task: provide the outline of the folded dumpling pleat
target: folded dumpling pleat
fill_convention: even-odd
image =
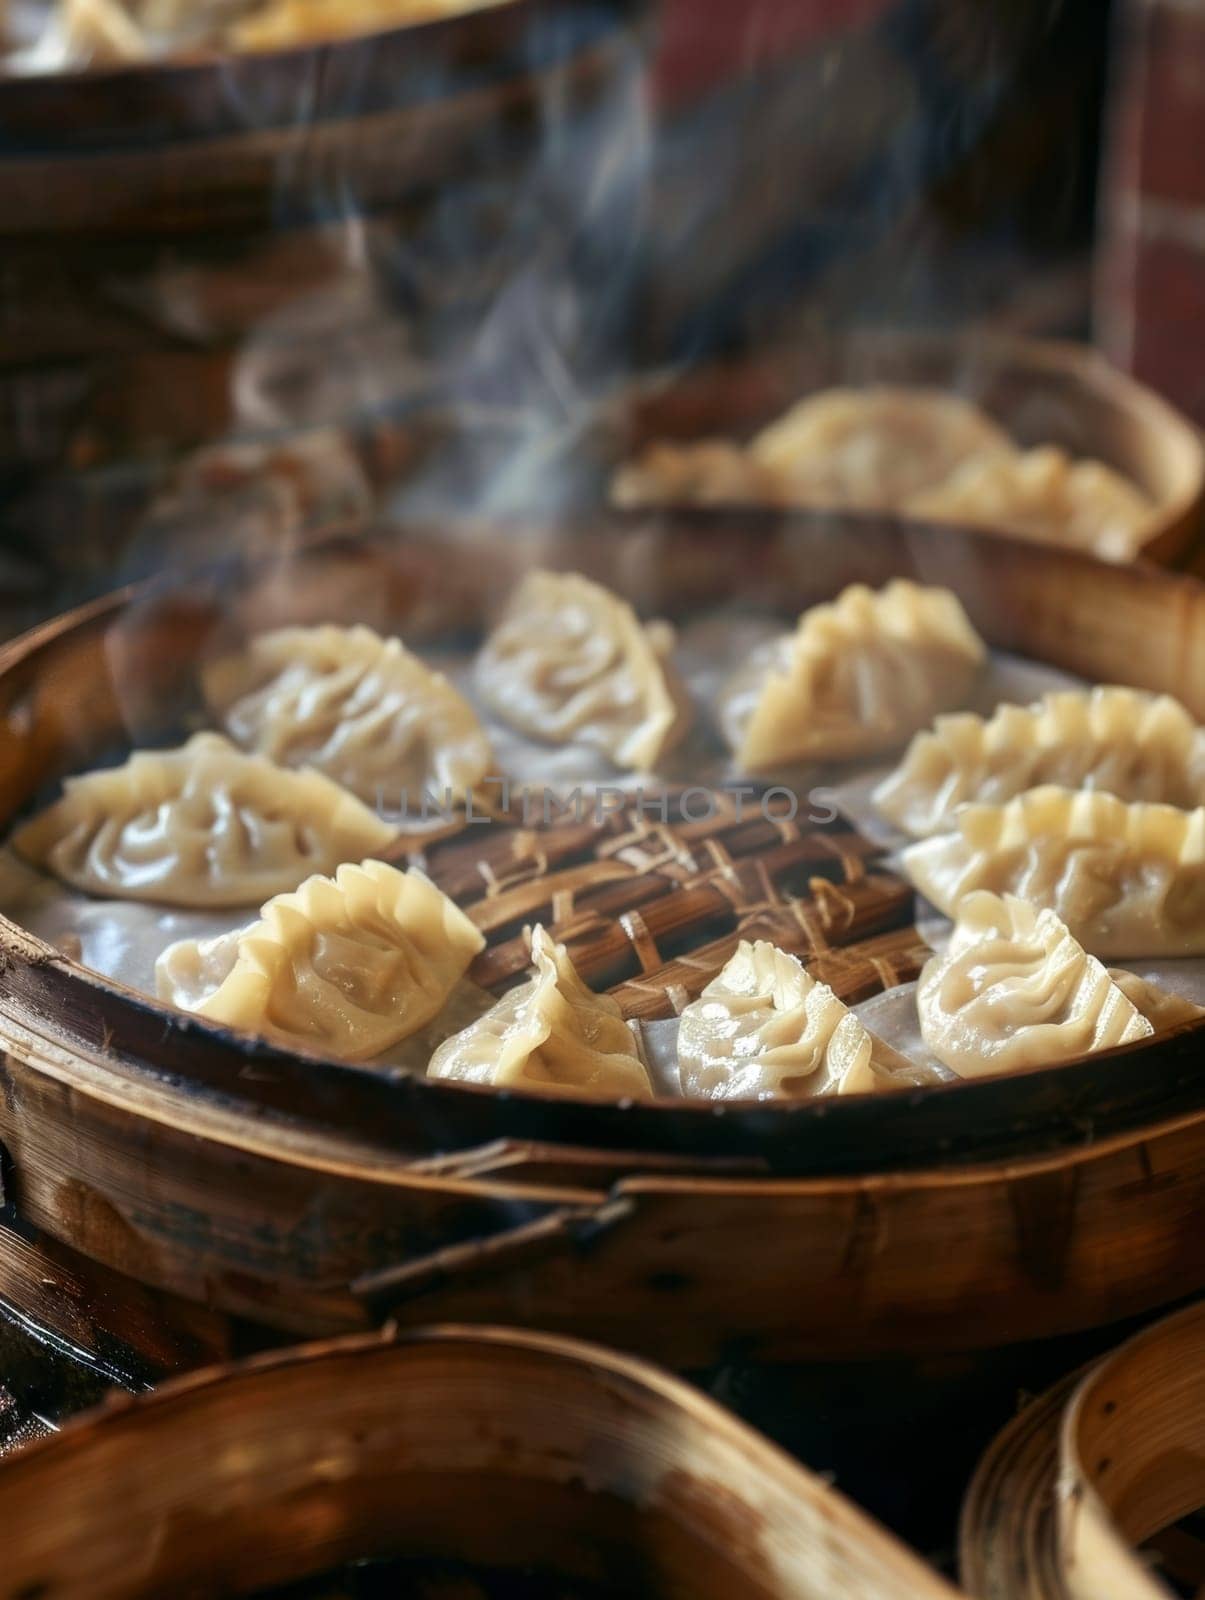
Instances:
[[[202,732],[175,750],[136,752],[121,766],[65,780],[63,797],[14,833],[13,846],[27,860],[87,893],[187,907],[255,906],[274,894],[294,888],[308,873],[333,871],[341,860],[387,849],[397,832],[342,787],[315,771],[286,771],[267,759],[245,754],[220,735]]]
[[[289,767],[308,766],[321,771],[370,804],[420,810],[425,794],[433,804],[461,802],[489,771],[492,759],[488,740],[473,709],[445,677],[427,666],[397,639],[384,639],[363,625],[344,628],[331,624],[312,627],[287,627],[256,637],[242,654],[211,663],[202,676],[207,701],[234,741]]]
[[[1190,811],[1153,803],[1127,803],[1104,793],[1048,786],[1032,789],[1001,806],[965,805],[956,812],[950,830],[904,849],[901,862],[914,885],[943,913],[955,917],[965,897],[978,890],[1012,894],[1055,912],[1089,953],[1106,958],[1205,955],[1205,807]]]
[[[805,1098],[900,1087],[915,1081],[907,1060],[869,1032],[828,986],[811,977],[796,958],[765,941],[743,942],[721,972],[680,1015],[678,1055],[682,1091],[690,1098],[733,1099]]]
[[[649,1097],[653,1091],[633,1035],[613,998],[592,992],[581,980],[563,945],[557,945],[542,926],[537,925],[532,934],[533,976],[504,995],[484,1016],[438,1048],[430,1061],[428,1076],[516,1089],[537,1089],[595,1098]]]
[[[1205,802],[1205,733],[1177,700],[1115,685],[1090,689],[1052,692],[1030,706],[1001,705],[989,719],[967,712],[939,717],[933,729],[916,734],[897,769],[876,788],[873,799],[879,810],[911,835],[923,837],[948,828],[960,803],[1002,804],[1030,788],[1047,784],[1104,791],[1127,801],[1152,801],[1190,808]]]
[[[941,1062],[963,1077],[974,1077],[1060,1063],[1096,1051],[1150,1037],[1155,1028],[1101,964],[1083,949],[1052,909],[1039,910],[1018,898],[979,892],[963,900],[948,948],[925,965],[917,988],[917,1004],[924,1044]]]
[[[529,574],[514,593],[500,622],[485,643],[477,660],[476,679],[480,696],[497,716],[526,735],[551,743],[580,743],[602,751],[622,768],[649,769],[684,730],[688,717],[686,704],[668,662],[674,634],[665,623],[642,624],[630,606],[608,590],[582,576],[539,570]]]
[[[985,659],[985,650],[954,593],[898,579],[877,592],[852,584],[834,601],[804,612],[794,633],[755,653],[720,694],[720,722],[740,766],[751,772],[803,760],[847,759],[898,747],[939,712],[964,702]]]
[[[210,1020],[351,1061],[373,1058],[424,1027],[441,1009],[485,939],[461,910],[418,870],[404,872],[372,860],[340,866],[333,878],[314,876],[293,893],[275,897],[263,906],[259,920],[245,930],[213,939],[180,941],[166,950],[155,965],[159,997]]]

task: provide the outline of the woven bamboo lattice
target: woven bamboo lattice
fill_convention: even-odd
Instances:
[[[566,946],[584,980],[613,994],[630,1020],[673,1017],[720,971],[741,938],[768,939],[801,959],[847,1003],[915,978],[930,951],[912,924],[913,890],[878,859],[877,848],[844,823],[816,824],[797,816],[794,796],[770,790],[754,805],[722,790],[710,794],[706,817],[694,820],[679,790],[651,815],[647,801],[634,800],[604,814],[533,826],[517,816],[495,813],[487,827],[465,824],[422,848],[422,863],[435,881],[468,912],[490,941],[469,976],[495,992],[512,984],[529,967],[529,927],[540,921]]]

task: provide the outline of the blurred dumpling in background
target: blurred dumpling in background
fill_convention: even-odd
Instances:
[[[1014,450],[976,457],[963,463],[944,482],[911,495],[905,508],[915,516],[991,528],[1087,550],[1112,561],[1132,561],[1141,549],[1154,509],[1149,497],[1133,483],[1098,460],[1073,461],[1066,452],[1052,445],[1021,452]]]
[[[804,759],[839,760],[872,754],[899,746],[940,712],[967,699],[987,655],[958,598],[948,589],[921,586],[901,578],[877,592],[860,585],[849,586],[834,602],[814,607],[802,615],[794,633],[755,653],[722,691],[718,708],[722,726],[741,768],[754,772]]]
[[[797,959],[766,941],[742,942],[721,972],[681,1014],[677,1047],[681,1087],[685,1096],[720,1100],[818,1097],[903,1087],[921,1080],[923,1075],[886,1043],[872,1035],[829,987],[811,977]]]
[[[86,893],[186,907],[249,906],[295,887],[308,873],[333,871],[341,860],[387,849],[397,831],[336,783],[316,771],[288,771],[263,758],[242,753],[220,734],[200,733],[176,750],[136,752],[121,766],[65,780],[63,797],[16,831],[12,846],[26,859]]]
[[[779,504],[781,491],[776,475],[762,468],[741,446],[725,440],[704,440],[696,442],[655,442],[638,459],[618,469],[611,486],[611,502],[623,510],[658,505],[690,505],[706,506]]]
[[[649,770],[687,728],[690,709],[669,662],[675,636],[667,623],[642,624],[629,604],[602,586],[579,575],[536,570],[522,580],[477,658],[476,681],[481,698],[500,719],[531,737],[550,743],[579,743],[601,751],[622,768]]]
[[[1009,436],[972,402],[941,390],[884,385],[861,388],[833,388],[806,398],[755,437],[748,448],[753,462],[777,481],[784,503],[884,510],[898,509],[915,493],[940,483],[967,458],[1011,451]]]
[[[558,945],[539,924],[532,932],[532,977],[506,993],[484,1016],[440,1046],[431,1059],[428,1076],[514,1089],[535,1089],[593,1098],[650,1097],[652,1086],[633,1034],[612,997],[594,993],[581,980],[563,945]]]

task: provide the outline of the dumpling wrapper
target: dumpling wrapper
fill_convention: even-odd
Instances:
[[[677,1048],[682,1091],[688,1097],[718,1100],[804,1098],[902,1088],[921,1081],[906,1058],[869,1032],[828,986],[811,977],[796,958],[765,941],[742,942],[721,972],[680,1015]]]
[[[535,1089],[598,1099],[648,1098],[653,1092],[648,1073],[638,1053],[635,1035],[624,1021],[619,1006],[611,997],[594,993],[582,982],[564,946],[557,944],[540,924],[532,932],[533,977],[505,994],[484,1016],[436,1049],[428,1069],[428,1077],[527,1090]]]
[[[1012,455],[1014,448],[1007,434],[977,407],[961,397],[933,389],[885,385],[860,388],[832,388],[806,398],[755,437],[748,450],[753,463],[778,481],[780,501],[809,505],[844,506],[890,510],[900,508],[910,496],[943,481],[967,459],[984,453]]]
[[[243,653],[211,663],[201,675],[207,702],[235,742],[266,755],[286,767],[309,766],[324,773],[370,804],[418,811],[426,794],[437,804],[458,803],[488,774],[492,759],[489,741],[473,709],[443,675],[431,669],[395,638],[385,640],[364,625],[345,628],[328,624],[314,627],[286,627],[254,638]]]
[[[946,915],[955,917],[966,897],[978,890],[1013,894],[1039,907],[1053,910],[1090,954],[1109,958],[1205,955],[1205,808],[1188,811],[1160,804],[1123,802],[1108,794],[1047,786],[1033,789],[1002,806],[966,805],[956,813],[951,831],[910,846],[902,852],[902,866],[915,887]]]
[[[949,829],[957,806],[968,802],[1002,804],[1031,788],[1047,784],[1104,791],[1126,801],[1148,801],[1192,808],[1205,802],[1205,732],[1177,700],[1115,685],[1053,692],[1030,706],[1001,705],[989,719],[965,712],[938,717],[935,728],[916,734],[897,769],[874,790],[873,803],[892,822],[917,838]]]
[[[84,892],[121,899],[150,901],[181,907],[253,906],[295,887],[308,873],[333,871],[340,861],[387,849],[397,831],[337,784],[315,771],[290,772],[263,758],[245,754],[220,735],[202,732],[174,750],[135,752],[124,765],[65,780],[63,797],[15,832],[11,843],[24,858]]]
[[[689,724],[689,706],[667,661],[674,643],[673,630],[665,623],[642,624],[630,606],[607,589],[581,576],[538,570],[527,575],[512,596],[504,614],[478,655],[475,678],[480,696],[497,716],[526,735],[550,743],[579,743],[601,750],[620,767],[649,771]]]
[[[800,760],[838,760],[873,754],[902,744],[936,715],[966,701],[987,656],[957,597],[950,591],[896,579],[878,592],[852,584],[834,602],[816,606],[803,614],[794,633],[759,652],[731,679],[720,697],[719,712],[724,732],[742,769],[756,771]]]
[[[1124,969],[1110,968],[1108,972],[1111,979],[1142,1016],[1150,1022],[1156,1034],[1188,1022],[1205,1018],[1205,1008],[1187,999]]]
[[[947,950],[926,962],[917,987],[917,1004],[923,1042],[938,1060],[965,1079],[1061,1063],[1084,1055],[1152,1036],[1156,1030],[1096,958],[1088,954],[1051,909],[1039,909],[1012,896],[978,892],[964,899]]]
[[[263,906],[259,920],[246,929],[207,940],[185,940],[168,947],[155,965],[159,997],[209,1020],[354,1062],[374,1057],[421,1029],[438,1014],[485,940],[467,916],[419,871],[402,872],[379,861],[340,865],[333,878],[314,876],[293,893],[277,896]]]
[[[761,468],[741,446],[725,440],[702,440],[683,443],[663,442],[651,444],[639,458],[620,467],[611,482],[611,503],[627,509],[649,506],[686,505],[712,506],[773,504],[779,497],[777,477]]]
[[[1024,451],[993,452],[962,462],[945,481],[912,495],[905,508],[915,516],[1010,532],[1021,536],[1089,550],[1110,561],[1132,561],[1138,554],[1151,523],[1153,505],[1145,493],[1133,482],[1097,460],[1073,460],[1063,449],[1048,445]]]

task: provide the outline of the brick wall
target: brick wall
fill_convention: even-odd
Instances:
[[[1117,21],[1116,55],[1101,214],[1102,220],[1096,300],[1098,340],[1116,362],[1156,386],[1205,424],[1205,0],[1124,0]]]

